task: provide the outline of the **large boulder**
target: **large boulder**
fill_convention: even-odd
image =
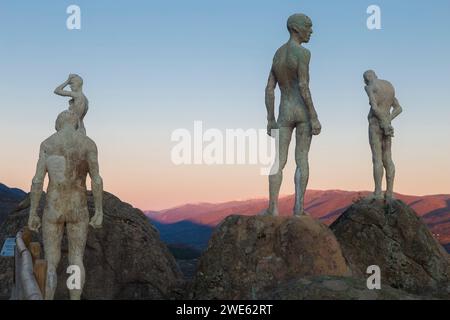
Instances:
[[[210,240],[208,248],[200,260],[198,270],[192,286],[189,298],[198,299],[249,299],[257,297],[261,289],[269,285],[274,285],[290,278],[300,276],[325,275],[348,275],[349,269],[342,254],[338,243],[332,232],[323,224],[307,216],[303,217],[229,216],[218,227]]]
[[[435,239],[427,227],[410,207],[398,200],[387,202],[366,198],[355,203],[344,212],[331,226],[341,246],[345,257],[355,275],[365,275],[368,266],[373,265],[379,266],[381,271],[381,283],[416,294],[443,297],[449,297],[449,284],[450,268],[449,257],[443,248]]]
[[[82,298],[87,299],[167,299],[179,297],[182,284],[182,276],[174,259],[167,248],[160,240],[158,232],[141,211],[121,201],[111,194],[105,192],[103,196],[103,205],[104,215],[103,226],[100,230],[89,227],[88,239],[85,252],[84,261],[86,272],[86,280]],[[11,214],[0,228],[0,241],[9,236],[13,236],[27,223],[29,208],[22,208],[21,210]],[[68,250],[66,234],[64,235],[62,245],[62,257],[58,270],[58,285],[56,293],[56,299],[68,299],[68,291],[66,285],[67,275],[65,271],[68,265],[67,254]],[[0,259],[0,274],[7,274],[0,281],[1,293],[3,297],[10,294],[12,284],[13,262],[11,258]],[[91,215],[95,212],[92,194],[88,192],[88,205]],[[41,242],[41,235],[34,233],[35,240]],[[43,196],[40,207],[40,215],[45,202]]]
[[[311,277],[291,279],[280,284],[276,287],[271,287],[265,288],[257,298],[264,300],[421,300],[426,298],[406,293],[406,292],[384,285],[379,289],[375,289],[369,290],[365,279],[358,278],[331,276],[316,276]]]

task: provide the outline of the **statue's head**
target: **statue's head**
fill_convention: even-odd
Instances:
[[[78,129],[78,125],[79,121],[78,117],[74,112],[69,110],[65,110],[59,114],[56,120],[55,127],[56,131],[60,131],[62,129],[66,127],[69,127],[74,129]]]
[[[302,43],[306,43],[309,42],[312,32],[313,34],[312,27],[312,23],[311,19],[307,16],[303,14],[293,14],[288,18],[287,23],[287,28],[291,36],[295,38]]]
[[[69,74],[69,84],[72,91],[79,91],[82,89],[83,81],[81,77],[79,75],[75,74],[71,74],[70,76]]]
[[[377,77],[376,73],[372,70],[366,70],[368,71],[364,72],[363,76],[365,84],[367,85],[373,81],[373,80],[377,79]]]

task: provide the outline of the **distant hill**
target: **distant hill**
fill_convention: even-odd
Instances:
[[[209,203],[188,204],[165,210],[148,212],[145,213],[155,224],[160,231],[161,237],[166,243],[180,243],[193,246],[197,248],[205,248],[212,229],[226,217],[233,214],[248,215],[256,215],[267,208],[267,199],[251,199],[253,200],[235,201],[215,204]],[[437,239],[450,251],[450,195],[409,196],[396,193],[396,197],[412,207],[430,228]],[[369,195],[368,191],[355,192],[351,191],[331,190],[324,191],[316,190],[308,190],[305,196],[305,205],[307,213],[329,225],[357,199]],[[294,195],[280,197],[280,215],[291,215],[294,201]]]
[[[205,249],[214,228],[213,226],[203,225],[188,221],[182,221],[169,224],[162,223],[156,220],[150,219],[153,225],[157,228],[160,233],[161,240],[170,246],[174,248],[178,247],[183,248],[189,247],[193,250],[202,251]]]
[[[160,211],[146,211],[145,213],[150,219],[159,231],[162,240],[167,243],[182,248],[188,247],[194,250],[204,250],[215,227],[226,217],[233,214],[248,215],[256,215],[267,208],[267,199],[261,198],[239,201],[232,201],[221,203],[208,203],[188,204]],[[396,193],[396,197],[412,207],[430,228],[434,235],[446,248],[450,253],[450,195],[409,196]],[[306,211],[316,218],[330,225],[353,201],[370,193],[366,191],[356,192],[351,191],[331,190],[324,191],[316,190],[307,190],[305,197]],[[20,202],[26,196],[26,192],[16,188],[12,188],[0,183],[0,225],[5,218]],[[280,215],[291,215],[294,199],[294,195],[280,197]]]
[[[446,251],[450,253],[450,243],[448,243],[444,245],[444,247],[446,250]]]
[[[200,256],[202,251],[191,247],[190,246],[179,244],[181,245],[173,244],[168,244],[167,246],[169,250],[175,258],[175,259],[180,260],[187,260],[198,259]]]
[[[10,188],[5,185],[0,183],[0,225],[4,221],[6,217],[20,202],[26,196],[25,192],[19,189],[15,188]]]

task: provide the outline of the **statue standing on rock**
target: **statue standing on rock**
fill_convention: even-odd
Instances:
[[[379,200],[383,198],[382,188],[383,168],[386,172],[387,188],[384,197],[387,201],[393,200],[393,190],[395,174],[395,166],[392,159],[391,149],[394,132],[391,122],[402,112],[402,108],[395,96],[395,91],[393,85],[388,81],[379,79],[373,70],[369,70],[364,73],[365,90],[368,96],[371,108],[368,116],[369,126],[369,140],[372,153],[373,169],[373,173],[375,184],[375,189],[372,198]]]
[[[48,185],[44,210],[42,217],[42,228],[45,257],[48,264],[47,271],[47,279],[45,291],[45,300],[53,300],[57,285],[57,269],[61,256],[61,242],[66,228],[68,243],[68,255],[69,265],[79,267],[80,281],[80,287],[70,289],[70,298],[74,300],[80,300],[85,280],[85,272],[83,260],[89,224],[94,228],[101,228],[103,220],[103,182],[99,172],[98,153],[96,143],[88,137],[84,128],[83,119],[88,109],[88,102],[81,90],[82,86],[82,78],[76,75],[70,75],[67,81],[62,84],[55,90],[56,94],[72,97],[69,109],[62,112],[58,115],[55,125],[56,132],[44,141],[41,145],[35,175],[32,181],[30,196],[30,211],[28,223],[30,230],[38,231],[41,226],[41,220],[37,213],[46,175],[48,174]],[[86,179],[88,174],[91,179],[91,186],[94,199],[95,209],[94,215],[90,220],[87,201]],[[72,91],[65,91],[64,87],[70,84]]]
[[[278,135],[276,144],[277,160],[269,178],[269,206],[264,215],[278,216],[278,201],[284,168],[287,160],[289,146],[294,128],[296,135],[295,159],[297,165],[295,175],[295,197],[294,216],[300,216],[305,215],[304,206],[304,197],[309,177],[309,170],[308,155],[313,135],[318,135],[321,131],[321,125],[314,107],[309,87],[309,75],[310,51],[302,46],[303,43],[308,43],[312,33],[312,20],[304,14],[294,14],[288,18],[287,27],[290,34],[290,40],[276,51],[265,92],[265,101],[267,112],[267,133],[272,136]],[[275,100],[274,93],[277,83],[281,92],[281,98],[278,119],[275,120],[274,106]]]

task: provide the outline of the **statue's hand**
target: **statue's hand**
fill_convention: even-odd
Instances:
[[[103,217],[103,213],[101,212],[96,212],[94,216],[91,219],[89,224],[95,229],[100,228],[102,227]]]
[[[385,136],[395,137],[394,136],[394,130],[393,126],[389,123],[385,123],[387,124],[383,124],[381,127]]]
[[[38,232],[39,228],[41,227],[41,221],[40,217],[36,214],[30,214],[28,222],[28,228],[32,231]]]
[[[274,130],[279,129],[278,125],[276,121],[276,120],[272,119],[274,120],[269,120],[267,126],[267,134],[272,137],[275,137],[273,136],[272,136],[272,132],[270,131]]]
[[[394,137],[394,129],[392,125],[389,125],[388,129],[386,130],[385,128],[385,135],[388,136]]]
[[[314,120],[313,118],[311,122],[312,134],[315,135],[319,135],[321,132],[321,128],[322,128],[320,123],[318,119],[316,117]]]

